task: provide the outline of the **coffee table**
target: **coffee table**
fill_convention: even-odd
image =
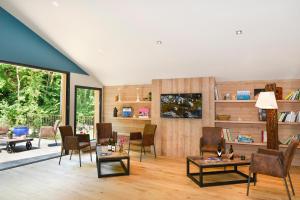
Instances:
[[[11,138],[11,139],[7,137],[3,137],[5,138],[0,138],[0,142],[2,143],[6,143],[6,148],[7,152],[11,153],[15,152],[15,147],[17,143],[21,143],[25,142],[26,144],[26,149],[29,150],[32,148],[32,144],[31,141],[33,141],[33,138],[27,138],[27,137],[25,138],[21,137]]]
[[[123,151],[124,152],[102,152],[102,147],[100,146],[96,146],[96,158],[97,166],[98,178],[107,177],[119,176],[130,175],[130,157],[127,152]],[[101,164],[103,163],[107,163],[110,162],[119,162],[124,172],[120,172],[104,174],[101,171]],[[126,166],[123,161],[123,160],[127,160]]]
[[[234,184],[247,183],[249,175],[245,174],[238,170],[238,166],[250,165],[250,159],[243,160],[236,158],[233,160],[224,157],[218,161],[215,157],[188,156],[187,159],[187,176],[197,184],[201,187],[215,186],[222,185]],[[217,176],[217,179],[216,181],[204,182],[204,178],[208,177]],[[200,172],[191,173],[190,164],[193,164]],[[219,176],[225,174],[233,179],[228,180],[217,180],[223,177]],[[211,170],[204,172],[204,169],[213,168],[221,168],[225,169],[223,170],[213,171]],[[256,181],[256,174],[254,177],[250,177],[251,182]],[[234,169],[225,170],[229,167]]]

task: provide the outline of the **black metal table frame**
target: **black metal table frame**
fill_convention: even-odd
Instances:
[[[200,166],[192,160],[191,161],[188,157],[187,160],[187,176],[200,187],[218,186],[222,185],[237,184],[243,183],[247,183],[248,181],[249,175],[245,174],[240,171],[238,171],[238,166],[241,166],[250,165],[246,163],[234,164],[232,164],[228,163],[223,165],[218,165]],[[222,174],[226,174],[229,173],[235,173],[245,178],[244,180],[237,180],[223,181],[219,181],[207,183],[204,183],[203,178],[206,175]],[[190,173],[190,162],[195,165],[199,169],[199,173]],[[209,168],[221,168],[219,167],[224,167],[224,170],[219,171],[215,171],[205,172],[202,170]],[[250,182],[256,182],[256,174],[254,174],[254,176],[250,178]],[[225,168],[227,167],[234,167],[234,169],[232,170],[226,170]],[[199,180],[198,180],[193,176],[199,176]]]
[[[108,177],[121,176],[125,176],[130,175],[130,158],[129,156],[123,157],[125,156],[117,157],[109,157],[99,158],[97,154],[96,156],[97,168],[98,178]],[[124,171],[124,172],[115,173],[107,174],[102,174],[101,171],[101,163],[106,163],[109,162],[120,162],[121,165]],[[123,160],[127,160],[127,166],[124,164]]]
[[[15,151],[15,147],[17,143],[21,143],[26,142],[26,146],[25,144],[27,150],[31,150],[32,149],[32,145],[31,141],[33,141],[33,140],[31,137],[30,139],[26,139],[19,141],[7,141],[6,144],[6,149],[8,153],[14,153]]]

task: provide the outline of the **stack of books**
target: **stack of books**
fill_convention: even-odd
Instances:
[[[299,90],[290,92],[285,98],[285,100],[300,100],[300,88]]]
[[[278,117],[278,121],[281,122],[290,122],[288,123],[295,122],[300,122],[300,110],[299,112],[295,112],[291,111],[289,112],[283,112],[279,113]]]
[[[232,142],[233,140],[232,133],[231,135],[230,129],[226,128],[223,128],[222,133],[222,137],[226,140],[224,141]]]

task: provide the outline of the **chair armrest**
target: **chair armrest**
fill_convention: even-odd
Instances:
[[[79,140],[77,136],[65,136],[64,139],[63,148],[66,150],[73,150],[78,149],[79,145]]]
[[[88,134],[79,134],[75,136],[78,137],[78,141],[81,142],[90,142],[90,135]]]
[[[283,155],[281,151],[281,156],[279,155],[273,155],[258,153],[253,153],[251,157],[250,171],[254,173],[261,173],[267,175],[278,177],[283,177]]]
[[[141,140],[142,138],[142,133],[140,132],[131,132],[130,135],[130,140]]]
[[[257,152],[257,153],[271,155],[277,156],[281,154],[282,152],[278,150],[268,149],[263,149],[259,148]]]

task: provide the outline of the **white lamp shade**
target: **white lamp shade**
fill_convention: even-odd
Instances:
[[[278,109],[278,104],[277,106],[276,98],[274,92],[260,92],[258,99],[255,105],[257,107],[261,109]]]

